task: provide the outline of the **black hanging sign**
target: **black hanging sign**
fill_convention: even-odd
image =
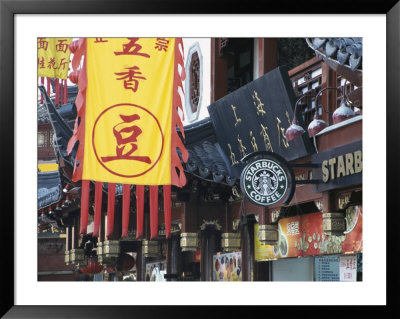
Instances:
[[[230,163],[230,175],[235,178],[239,178],[244,166],[239,160],[249,154],[258,151],[266,151],[278,154],[290,161],[308,155],[313,151],[308,135],[304,134],[291,141],[287,141],[285,134],[293,119],[293,110],[296,100],[292,85],[288,75],[288,69],[284,67],[279,67],[222,98],[209,106],[208,110],[216,133],[217,139],[226,157],[226,161]],[[304,127],[302,119],[298,118],[299,124]]]
[[[314,179],[320,180],[320,183],[314,185],[314,192],[321,192],[334,189],[346,187],[362,183],[362,141],[356,141],[358,142],[351,143],[312,155],[312,163],[317,164],[318,168],[313,168],[312,173]]]

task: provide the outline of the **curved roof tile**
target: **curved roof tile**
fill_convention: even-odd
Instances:
[[[309,47],[315,51],[316,53],[327,57],[339,64],[348,67],[352,70],[362,71],[362,37],[354,37],[352,38],[306,38],[306,41]]]

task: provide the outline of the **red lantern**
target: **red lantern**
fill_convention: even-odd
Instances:
[[[333,122],[335,124],[339,123],[343,121],[351,118],[355,116],[356,115],[354,111],[345,103],[344,98],[341,102],[340,107],[336,109],[332,116]]]
[[[80,71],[81,70],[77,70],[72,72],[68,75],[69,80],[73,83],[76,84],[78,84],[79,77]]]
[[[294,118],[292,123],[288,128],[286,131],[285,135],[287,140],[290,141],[303,134],[306,131],[300,126],[299,126],[296,118]]]
[[[94,258],[89,258],[87,266],[85,268],[81,268],[79,269],[83,272],[82,273],[90,274],[94,274],[98,273],[102,271],[104,267],[98,263],[96,259]]]
[[[311,121],[308,127],[308,133],[311,138],[320,132],[328,126],[326,122],[321,119],[319,119],[317,113],[314,117],[312,123]]]
[[[71,52],[71,53],[75,53],[78,47],[78,40],[75,40],[71,42],[69,46],[69,48]]]

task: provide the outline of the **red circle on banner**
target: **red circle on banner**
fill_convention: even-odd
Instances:
[[[164,148],[164,137],[162,129],[158,120],[150,111],[139,105],[125,103],[111,106],[101,112],[95,121],[92,132],[92,145],[97,161],[110,173],[117,176],[131,178],[143,175],[150,171],[157,163],[160,159]],[[151,123],[145,127],[140,127],[140,120],[146,120],[146,124]],[[104,132],[109,132],[111,138],[105,137]],[[143,153],[143,149],[152,151],[147,153]]]

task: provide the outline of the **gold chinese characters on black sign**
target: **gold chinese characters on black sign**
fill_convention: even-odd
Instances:
[[[312,149],[309,139],[305,135],[295,141],[287,141],[285,134],[286,129],[290,126],[295,102],[295,95],[285,67],[279,67],[238,89],[212,104],[208,108],[218,141],[230,166],[232,177],[239,178],[244,165],[239,161],[244,157],[252,153],[260,151],[266,151],[278,154],[288,161],[308,155]]]

